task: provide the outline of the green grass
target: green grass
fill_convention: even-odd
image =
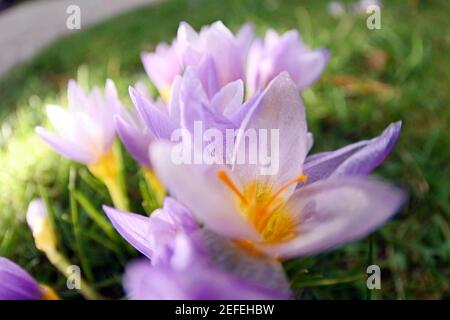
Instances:
[[[303,95],[308,113],[309,126],[315,137],[314,151],[333,149],[355,141],[378,135],[390,122],[403,119],[403,129],[399,142],[385,163],[374,173],[404,186],[410,193],[409,202],[397,217],[373,235],[373,262],[382,267],[382,290],[372,292],[372,298],[408,299],[450,298],[450,225],[450,169],[448,163],[450,156],[449,60],[450,38],[445,32],[450,4],[446,1],[423,2],[385,1],[381,30],[367,30],[364,17],[331,18],[326,11],[328,1],[264,0],[238,1],[171,1],[129,13],[62,39],[43,51],[31,61],[15,69],[0,81],[0,254],[11,258],[27,268],[41,281],[52,284],[66,298],[77,297],[74,292],[65,289],[65,281],[36,250],[24,220],[27,203],[45,190],[52,205],[63,249],[73,263],[82,265],[86,276],[92,271],[91,282],[109,297],[121,297],[120,275],[127,260],[137,253],[126,250],[123,240],[110,240],[79,206],[79,226],[73,228],[68,189],[70,163],[49,150],[34,134],[33,127],[44,122],[43,109],[46,103],[64,103],[65,88],[68,78],[86,78],[84,70],[89,70],[89,84],[102,85],[107,77],[114,79],[124,100],[128,105],[127,86],[145,78],[138,54],[145,49],[151,50],[157,42],[170,40],[175,34],[179,21],[186,20],[197,28],[220,18],[234,31],[245,21],[254,22],[260,34],[270,27],[282,31],[293,28],[300,30],[305,42],[314,47],[326,46],[333,56],[321,81]],[[334,251],[305,259],[286,262],[286,267],[296,287],[305,288],[298,295],[307,298],[365,298],[365,281],[360,279],[367,266],[369,242],[367,238]],[[81,167],[73,166],[77,174],[77,188],[88,195],[97,188]],[[127,159],[131,196],[137,204],[140,200],[136,181],[138,176],[131,160]],[[386,66],[379,68],[370,67],[367,56],[387,56]],[[108,197],[101,193],[93,198],[97,205],[110,202]],[[338,84],[342,78],[355,84],[353,89]],[[372,80],[384,85],[373,84]]]

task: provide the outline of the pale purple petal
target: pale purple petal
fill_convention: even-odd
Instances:
[[[38,300],[42,299],[42,292],[38,283],[34,280],[30,274],[16,264],[4,257],[0,257],[0,300]]]
[[[217,75],[219,87],[223,86],[229,82],[243,78],[243,66],[241,54],[238,44],[231,31],[219,21],[209,26],[206,26],[198,33],[188,24],[184,22],[180,23],[177,35],[177,50],[180,58],[185,66],[197,67],[206,56],[210,56],[215,66],[215,71]]]
[[[273,30],[268,30],[263,41],[258,39],[253,42],[248,55],[246,80],[248,92],[251,94],[260,88],[264,88],[270,81],[280,73],[284,71],[288,72],[291,77],[296,84],[298,89],[302,91],[312,84],[320,75],[323,71],[329,59],[329,53],[326,49],[311,50],[303,43],[297,31],[291,30],[280,36]]]
[[[245,23],[240,29],[236,35],[236,41],[242,56],[242,61],[245,63],[248,53],[249,50],[253,40],[254,40],[254,26],[250,23]]]
[[[154,139],[153,135],[145,128],[140,128],[133,124],[128,122],[120,116],[116,115],[114,120],[115,122],[117,132],[119,136],[125,147],[132,157],[138,161],[141,165],[151,169],[151,164],[149,159],[148,152],[150,144]]]
[[[255,39],[250,47],[247,60],[246,75],[246,92],[247,96],[252,96],[257,90],[264,89],[264,85],[261,82],[261,77],[259,69],[261,68],[261,62],[264,56],[264,45],[262,39]]]
[[[171,92],[168,103],[168,110],[170,118],[176,123],[180,123],[180,93],[182,82],[183,80],[181,76],[176,76],[172,84],[171,88]]]
[[[399,136],[401,128],[401,121],[389,125],[389,127],[385,129],[381,135],[370,140],[362,141],[352,144],[332,152],[324,152],[308,157],[305,162],[304,169],[305,173],[308,177],[308,183],[327,178],[331,176],[364,175],[368,175],[377,167],[381,164],[390,152],[395,144]]]
[[[239,79],[243,79],[243,65],[240,52],[233,35],[231,32],[222,22],[219,21],[212,24],[209,29],[205,34],[205,42],[207,45],[207,51],[212,57],[216,65],[219,81],[221,87],[228,83]]]
[[[165,197],[163,206],[164,210],[162,210],[163,214],[159,216],[160,219],[164,219],[170,223],[178,226],[186,232],[191,232],[199,228],[198,224],[195,220],[192,215],[187,208],[180,203],[174,199],[170,197]]]
[[[296,83],[299,90],[302,91],[306,89],[310,86],[320,77],[324,70],[327,65],[330,55],[329,51],[326,49],[319,49],[306,53],[302,55],[298,58],[298,65],[296,71],[293,67],[291,73],[293,78]]]
[[[246,164],[235,164],[233,168],[242,180],[244,185],[263,179],[274,181],[278,184],[286,183],[301,175],[303,162],[308,149],[307,134],[307,127],[304,107],[295,85],[287,73],[283,72],[275,78],[243,121],[236,139],[237,148],[234,161],[239,162],[239,158],[248,160]],[[255,152],[245,135],[246,131],[263,129],[267,130],[268,140],[268,149],[272,146],[271,139],[278,134],[278,139],[274,139],[274,149],[266,150],[259,148],[258,152],[263,152],[270,156],[269,165],[264,166],[260,163],[256,165],[248,162],[250,154]],[[258,163],[261,162],[262,155],[258,154]],[[263,172],[263,168],[268,172]]]
[[[242,80],[237,80],[226,85],[215,95],[211,101],[211,108],[217,112],[226,115],[231,113],[235,110],[239,109],[242,105],[244,97],[244,86]]]
[[[191,133],[194,133],[194,126],[200,123],[204,130],[210,128],[214,128],[220,130],[224,130],[227,128],[233,128],[235,125],[220,113],[210,107],[210,103],[201,83],[195,74],[192,68],[188,67],[185,72],[179,92],[180,96],[180,125]]]
[[[195,121],[204,121],[204,107],[210,103],[202,84],[191,67],[188,67],[183,76],[179,92],[180,122],[181,127],[186,128],[189,132],[193,132]]]
[[[128,212],[121,211],[104,205],[103,209],[115,228],[124,239],[126,240],[134,247],[143,254],[151,259],[153,250],[149,235],[149,217],[144,216]]]
[[[176,42],[173,42],[171,46],[163,43],[158,45],[154,53],[142,53],[141,58],[146,72],[152,81],[160,91],[166,90],[170,87],[173,80],[182,70],[176,51]]]
[[[248,99],[244,104],[237,106],[231,105],[225,109],[223,114],[239,128],[242,124],[242,122],[250,111],[254,108],[255,104],[258,103],[263,92],[262,90],[259,90],[253,94],[253,96]]]
[[[90,152],[82,146],[48,131],[41,127],[36,127],[35,131],[45,142],[57,152],[68,158],[78,162],[89,164],[95,162],[95,158],[91,152]]]
[[[294,239],[279,245],[268,246],[261,249],[272,255],[282,257],[297,257],[315,254],[358,239],[367,235],[382,225],[397,212],[405,200],[405,194],[401,189],[379,181],[356,177],[339,177],[320,181],[296,190],[286,205],[286,210],[297,216],[298,234]]]
[[[199,36],[195,30],[187,23],[183,21],[179,25],[177,32],[177,52],[180,59],[185,66],[196,66],[202,58],[203,54]]]
[[[80,88],[75,81],[70,80],[68,86],[68,108],[66,109],[51,105],[46,109],[50,120],[58,133],[57,135],[46,131],[40,127],[36,128],[36,132],[53,148],[64,156],[79,162],[87,164],[92,164],[105,154],[110,151],[115,137],[115,129],[113,121],[113,116],[120,111],[123,107],[118,97],[116,88],[112,80],[108,79],[106,83],[104,95],[99,88],[94,87],[91,92],[87,93]]]
[[[212,98],[219,90],[219,81],[217,73],[216,66],[213,60],[210,55],[205,55],[201,61],[198,66],[192,67],[196,75],[202,84],[205,91],[208,97],[208,98]]]

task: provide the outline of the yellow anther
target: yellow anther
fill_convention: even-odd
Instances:
[[[236,186],[224,169],[217,172],[218,177],[239,199],[241,204],[239,207],[242,213],[260,234],[263,238],[265,243],[278,243],[290,240],[297,235],[295,219],[285,207],[285,201],[280,197],[288,188],[299,183],[307,181],[307,176],[302,174],[290,181],[284,184],[274,192],[271,186],[265,183],[255,182],[250,184],[242,191]],[[253,250],[256,249],[251,245],[245,241],[239,244],[243,247],[247,247]]]
[[[42,300],[61,300],[61,299],[58,295],[51,287],[41,284],[40,285],[40,286],[42,294]]]

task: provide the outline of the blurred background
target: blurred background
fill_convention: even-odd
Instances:
[[[196,28],[220,19],[235,32],[245,22],[252,22],[261,36],[269,27],[281,32],[291,29],[299,30],[305,42],[312,47],[327,47],[331,53],[331,59],[324,75],[312,88],[303,93],[310,129],[316,139],[312,152],[336,149],[349,143],[376,136],[391,122],[403,120],[402,134],[393,152],[375,174],[399,184],[408,190],[410,197],[408,204],[393,220],[371,236],[373,243],[373,257],[369,256],[369,237],[331,252],[314,257],[286,262],[286,268],[294,287],[299,289],[302,297],[312,299],[366,299],[365,272],[368,264],[379,264],[382,274],[382,288],[372,292],[371,299],[435,299],[450,298],[450,106],[450,33],[447,16],[450,12],[450,1],[383,1],[381,11],[381,29],[369,30],[366,25],[367,13],[359,7],[371,1],[227,0],[177,0],[157,1],[147,0],[23,1],[1,0],[0,10],[0,256],[9,257],[26,268],[40,281],[54,286],[64,298],[79,298],[76,292],[66,289],[66,281],[35,248],[24,218],[28,202],[35,197],[44,197],[51,208],[51,216],[57,228],[62,251],[70,257],[72,263],[82,265],[84,275],[92,285],[109,297],[122,297],[121,273],[128,260],[137,254],[120,239],[110,239],[98,229],[88,208],[79,206],[76,221],[69,200],[69,189],[74,187],[94,198],[95,204],[110,203],[106,189],[83,168],[64,159],[49,149],[34,133],[34,126],[45,122],[44,107],[48,103],[65,105],[67,80],[77,78],[84,86],[103,85],[106,78],[114,79],[125,104],[131,105],[126,89],[140,79],[151,85],[144,72],[139,55],[142,50],[151,51],[159,41],[172,41],[180,21],[187,21]],[[138,181],[138,173],[132,160],[126,158],[129,194],[137,205],[141,202]],[[81,30],[68,30],[66,7],[75,3],[81,7]],[[144,213],[140,205],[133,210]]]

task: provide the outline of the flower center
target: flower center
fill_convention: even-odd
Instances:
[[[288,241],[297,235],[295,217],[288,210],[285,206],[287,200],[282,196],[284,191],[293,185],[307,181],[307,176],[302,174],[291,181],[284,184],[279,188],[274,190],[271,184],[259,182],[253,182],[241,191],[233,182],[224,170],[218,171],[218,177],[235,195],[238,201],[238,207],[241,212],[260,234],[263,238],[265,244],[270,244]]]

